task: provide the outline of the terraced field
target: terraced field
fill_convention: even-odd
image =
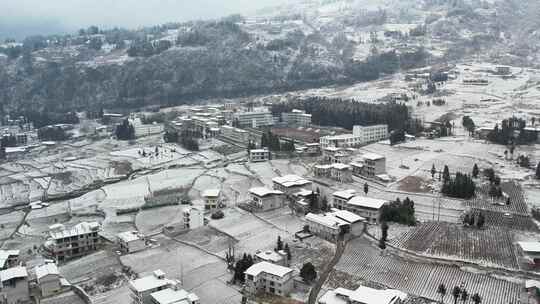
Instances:
[[[516,256],[513,237],[513,233],[507,229],[490,226],[484,229],[467,228],[456,224],[431,222],[431,223],[422,224],[412,229],[393,239],[391,244],[396,246],[427,255],[444,257],[448,258],[465,260],[488,266],[496,266],[508,268],[518,269],[519,267]]]
[[[437,293],[437,288],[442,282],[447,286],[458,286],[462,284],[470,294],[479,293],[483,300],[482,303],[497,304],[518,303],[522,285],[486,275],[467,272],[455,266],[447,266],[408,261],[392,255],[381,255],[380,251],[364,239],[357,239],[349,244],[341,260],[336,267],[337,270],[347,273],[361,280],[368,280],[412,294],[436,300],[441,299]],[[448,296],[444,299],[445,304],[453,304],[453,299]]]

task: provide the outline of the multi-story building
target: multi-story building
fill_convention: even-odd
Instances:
[[[17,265],[20,253],[20,251],[18,250],[0,250],[0,270],[1,270],[9,268],[14,267]]]
[[[247,143],[249,140],[249,134],[247,131],[237,128],[229,126],[221,126],[221,134],[225,137],[229,138],[242,143]]]
[[[297,192],[303,188],[308,189],[312,189],[312,182],[301,177],[296,175],[285,175],[285,176],[273,178],[273,188],[282,192],[287,195],[291,195],[296,192]]]
[[[343,183],[350,182],[352,181],[352,172],[350,166],[342,163],[334,163],[326,165],[316,165],[314,168],[314,176],[321,177],[330,178]]]
[[[356,195],[356,191],[351,189],[347,190],[343,190],[337,191],[332,194],[333,197],[332,202],[332,206],[339,209],[343,209],[347,202],[351,199]],[[342,208],[337,207],[341,205]]]
[[[208,189],[202,192],[202,197],[204,201],[205,205],[205,210],[213,210],[217,208],[218,208],[221,203],[221,190],[219,189]]]
[[[5,304],[13,304],[30,303],[30,295],[28,279],[28,274],[26,268],[21,266],[15,267],[0,271],[0,303]]]
[[[193,207],[189,207],[183,211],[183,219],[184,229],[196,229],[204,226],[204,212],[201,210],[197,208]]]
[[[331,212],[323,214],[318,214],[310,213],[306,215],[306,219],[310,232],[330,241],[336,241],[340,236],[355,235],[359,235],[363,232],[365,219],[351,212],[336,209]]]
[[[336,289],[327,291],[318,301],[319,304],[347,304],[351,303],[360,304],[401,304],[407,298],[407,294],[400,291],[391,289],[381,290],[371,288],[363,286],[361,286],[355,290],[351,290],[343,288],[336,288]]]
[[[275,123],[271,112],[267,111],[261,111],[259,112],[238,112],[234,114],[234,119],[237,123],[239,127],[248,127],[255,128],[267,126],[271,126]]]
[[[361,138],[363,143],[367,143],[379,141],[388,138],[388,125],[384,124],[379,125],[365,126],[358,126],[360,125],[353,126],[353,135]]]
[[[155,270],[152,275],[146,276],[135,280],[129,281],[129,288],[131,292],[132,303],[137,304],[153,304],[153,301],[151,295],[152,294],[159,291],[174,287],[178,282],[165,278],[165,273],[160,270]]]
[[[373,177],[382,174],[386,173],[386,157],[373,153],[366,153],[362,155],[363,165],[364,163],[363,171],[363,175],[370,177]]]
[[[301,110],[297,110],[295,109],[291,111],[293,112],[287,112],[281,113],[281,118],[283,122],[292,127],[307,127],[311,125],[312,121],[312,115],[310,114],[306,114],[306,112]]]
[[[367,219],[368,223],[376,224],[380,221],[381,209],[384,205],[388,204],[388,201],[379,199],[372,198],[364,196],[354,196],[345,203],[341,200],[334,200],[334,207],[340,210],[347,210]]]
[[[249,152],[249,158],[251,162],[261,162],[268,161],[270,158],[270,151],[267,149],[251,149]]]
[[[250,196],[250,204],[256,211],[260,211],[262,212],[271,210],[283,207],[284,203],[284,193],[280,191],[268,189],[264,187],[258,187],[256,188],[252,188],[249,190]]]
[[[62,224],[56,224],[50,227],[49,228],[49,237],[44,246],[51,256],[58,261],[63,261],[80,257],[98,249],[101,243],[98,233],[101,228],[100,224],[96,222],[82,222],[67,230]]]
[[[280,296],[288,296],[293,288],[293,276],[294,272],[293,269],[267,262],[261,262],[253,265],[245,271],[245,280],[246,290],[251,293],[254,294],[258,292],[263,292]]]
[[[151,303],[154,304],[200,304],[200,299],[196,294],[188,292],[182,289],[176,287],[172,287],[174,288],[169,288],[158,291],[151,294]]]
[[[41,297],[49,297],[54,295],[60,293],[63,289],[62,279],[56,264],[52,263],[47,263],[37,266],[35,269],[36,278],[41,295]]]
[[[140,251],[146,249],[146,240],[143,234],[142,234],[137,231],[127,231],[118,234],[117,237],[118,242],[121,251],[128,254]]]

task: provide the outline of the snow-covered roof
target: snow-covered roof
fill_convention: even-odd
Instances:
[[[277,183],[285,187],[301,186],[312,183],[302,177],[295,175],[286,175],[281,177],[277,177],[273,179],[273,182]]]
[[[267,251],[256,253],[256,257],[260,258],[261,260],[276,263],[284,259],[283,258],[279,253],[271,250],[269,250]]]
[[[160,270],[156,270],[153,274],[145,277],[130,281],[129,284],[132,289],[138,292],[142,292],[154,289],[171,285],[174,285],[174,281],[167,279],[161,276],[164,273]]]
[[[350,169],[350,166],[345,164],[339,163],[335,163],[331,165],[333,169],[341,170]]]
[[[333,193],[333,196],[341,198],[348,200],[355,196],[356,192],[356,191],[352,189],[347,189],[349,190],[343,190],[337,191]]]
[[[258,276],[261,273],[265,273],[273,275],[280,277],[282,277],[294,271],[293,270],[293,269],[286,267],[267,262],[261,262],[253,265],[245,271],[245,275],[246,274],[254,276]]]
[[[276,190],[269,189],[265,187],[256,187],[254,188],[249,189],[249,190],[250,193],[260,197],[263,197],[269,195],[279,195],[283,194],[283,192]]]
[[[525,288],[528,289],[533,287],[540,288],[540,281],[534,280],[526,280],[525,283]]]
[[[374,153],[366,153],[361,156],[365,159],[372,160],[374,160],[372,161],[379,160],[385,158],[384,156]]]
[[[252,153],[267,153],[270,151],[266,149],[253,149],[249,151]]]
[[[156,303],[163,304],[182,304],[187,303],[185,304],[197,302],[199,300],[198,296],[193,293],[190,293],[182,289],[180,290],[176,290],[169,288],[163,290],[152,293],[151,296]]]
[[[349,223],[353,223],[362,222],[366,220],[366,219],[356,214],[349,211],[343,210],[339,210],[335,209],[334,211],[333,209],[332,215]]]
[[[355,290],[351,290],[343,288],[338,288],[334,290],[330,290],[322,296],[318,303],[327,304],[344,304],[352,302],[352,303],[375,304],[392,304],[396,303],[398,299],[404,300],[408,295],[398,290],[389,289],[383,290],[379,290],[363,286],[361,286]]]
[[[218,197],[220,195],[221,191],[220,189],[207,189],[202,192],[202,196],[205,197]]]
[[[518,244],[524,252],[529,252],[540,253],[540,242],[518,242]]]
[[[319,169],[323,169],[323,170],[332,168],[332,165],[326,164],[328,165],[316,165],[315,168]]]
[[[17,266],[19,267],[15,267],[0,271],[0,281],[3,282],[16,278],[26,278],[28,275],[26,268],[21,266]]]
[[[314,222],[316,223],[332,229],[336,229],[343,225],[348,225],[349,223],[341,219],[336,217],[331,214],[320,215],[318,214],[308,213],[305,218],[308,221]]]
[[[127,231],[125,232],[124,232],[117,234],[117,238],[126,243],[142,239],[143,237],[139,232],[135,231]]]
[[[362,207],[374,209],[380,209],[383,205],[387,203],[387,201],[385,200],[377,199],[368,197],[360,196],[355,196],[348,201],[348,204],[360,207]]]
[[[313,191],[302,188],[297,192],[293,194],[296,196],[300,196],[305,197],[309,196],[313,194]]]
[[[59,276],[59,271],[55,263],[46,263],[35,268],[36,278],[37,276],[38,281],[44,277],[48,275],[55,275]]]
[[[20,252],[19,250],[0,250],[0,268],[6,267],[5,266],[5,265],[10,256],[17,256],[21,253]]]
[[[364,166],[364,164],[359,162],[351,162],[350,165],[354,167],[361,168],[365,167]]]
[[[50,234],[51,238],[55,239],[59,239],[86,234],[99,231],[100,224],[96,222],[81,222],[68,230],[62,229],[64,230],[59,230],[60,226],[55,227],[51,229]]]

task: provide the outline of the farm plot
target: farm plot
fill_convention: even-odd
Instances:
[[[528,208],[521,186],[514,182],[503,182],[500,186],[503,193],[507,194],[510,200],[510,204],[508,205],[504,196],[499,199],[492,199],[489,195],[489,191],[490,187],[489,184],[485,184],[477,188],[476,193],[476,198],[466,204],[473,208],[489,210],[499,212],[504,212],[528,216]]]
[[[438,300],[437,288],[442,282],[447,286],[458,286],[463,284],[470,293],[479,293],[483,299],[483,303],[498,304],[515,303],[519,299],[522,286],[519,284],[486,275],[468,272],[454,266],[438,265],[408,261],[402,258],[391,255],[383,255],[365,239],[358,239],[348,244],[346,251],[335,269],[353,276],[359,280],[368,280],[415,295]],[[454,299],[448,296],[444,300],[445,304],[452,304]]]
[[[518,265],[516,260],[515,249],[513,243],[513,232],[497,227],[488,227],[485,229],[466,228],[460,225],[432,222],[430,223],[422,224],[417,227],[402,234],[391,241],[393,245],[426,255],[442,257],[453,259],[465,260],[487,266],[496,266],[517,269]]]
[[[486,225],[489,225],[507,228],[507,229],[511,229],[529,231],[539,231],[538,227],[533,220],[531,216],[527,215],[517,214],[506,214],[502,212],[487,210],[477,209],[473,208],[472,211],[475,212],[480,212],[485,215],[486,221]]]
[[[84,282],[97,279],[107,275],[111,275],[122,271],[122,266],[119,262],[118,257],[112,252],[106,250],[102,250],[75,260],[69,262],[59,267],[60,272],[65,276],[67,280],[74,284],[80,282]]]

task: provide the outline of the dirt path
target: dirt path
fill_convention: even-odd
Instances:
[[[346,246],[346,242],[341,236],[339,241],[338,239],[336,250],[334,256],[322,273],[319,276],[318,280],[312,288],[309,295],[308,304],[316,304],[318,295],[323,285],[326,281],[329,275],[337,264],[341,258],[345,250]]]

